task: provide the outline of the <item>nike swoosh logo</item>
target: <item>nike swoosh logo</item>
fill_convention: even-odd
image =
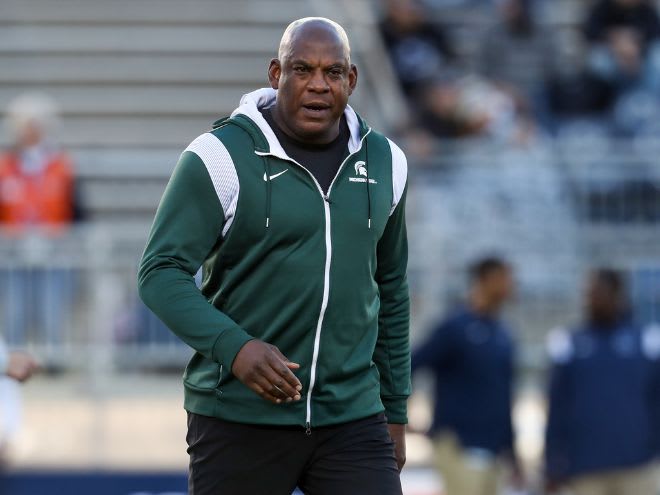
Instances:
[[[276,174],[270,176],[270,180],[272,180],[285,173],[290,169],[285,169],[285,170]],[[268,177],[266,173],[264,173],[263,178],[264,182],[268,180]]]

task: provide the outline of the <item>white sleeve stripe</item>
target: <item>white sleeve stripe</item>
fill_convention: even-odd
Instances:
[[[228,151],[222,142],[215,136],[209,133],[205,133],[196,138],[184,151],[190,151],[198,155],[206,167],[213,184],[216,193],[224,211],[224,223],[222,231],[223,236],[227,233],[233,221],[236,210],[239,192],[239,183],[234,163]]]
[[[390,146],[392,159],[392,173],[393,193],[392,206],[390,211],[390,215],[393,213],[403,194],[407,179],[407,160],[405,155],[401,149],[392,141],[388,137],[388,141]]]

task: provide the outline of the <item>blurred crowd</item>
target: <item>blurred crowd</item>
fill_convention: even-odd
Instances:
[[[575,1],[573,6],[585,12],[584,18],[561,23],[548,21],[540,12],[561,11],[567,3],[539,0],[385,0],[380,30],[402,90],[411,107],[412,121],[406,124],[414,143],[430,137],[448,138],[487,137],[510,144],[523,146],[548,136],[561,136],[565,133],[589,131],[611,137],[657,136],[660,125],[660,18],[653,0],[615,0]],[[453,16],[445,20],[446,7],[480,7],[488,20],[470,25]],[[423,153],[425,148],[421,146],[416,150]]]

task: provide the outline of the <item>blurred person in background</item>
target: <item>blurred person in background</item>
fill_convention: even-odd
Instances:
[[[640,122],[639,114],[646,115],[649,108],[655,108],[654,116],[646,117],[653,125],[660,116],[660,111],[657,107],[660,96],[660,16],[654,3],[649,0],[600,0],[593,7],[585,23],[584,33],[591,46],[589,58],[589,67],[599,77],[610,85],[616,96],[614,119],[616,130],[627,135],[635,135],[644,131],[645,121]]]
[[[483,138],[517,147],[523,147],[533,142],[537,136],[536,127],[533,121],[518,111],[514,97],[483,78],[471,76],[457,78],[449,85],[446,80],[435,81],[425,86],[418,99],[417,105],[418,123],[421,129],[439,139]]]
[[[599,269],[590,276],[585,296],[585,321],[572,332],[560,329],[549,333],[548,348],[552,365],[545,456],[548,491],[555,492],[563,485],[568,485],[575,495],[656,495],[658,491],[657,469],[654,461],[660,452],[660,326],[640,328],[634,324],[629,313],[625,284],[621,273],[608,269]]]
[[[517,145],[527,144],[535,135],[533,122],[521,111],[522,105],[518,105],[516,98],[519,92],[505,90],[489,80],[467,75],[459,63],[449,36],[442,25],[432,19],[431,14],[418,0],[387,0],[385,16],[380,25],[382,35],[403,91],[410,102],[414,123],[403,131],[412,143],[427,142],[425,146],[413,146],[413,151],[420,149],[423,155],[430,155],[434,147],[427,144],[432,138],[448,139],[486,137]]]
[[[0,156],[0,227],[5,238],[22,241],[22,251],[29,266],[11,267],[4,272],[6,335],[10,345],[24,344],[31,328],[35,330],[38,339],[52,345],[60,341],[64,316],[71,306],[72,288],[71,274],[64,269],[49,267],[43,253],[49,240],[64,234],[80,214],[75,192],[73,171],[70,157],[54,141],[53,136],[58,120],[56,105],[48,96],[37,94],[25,94],[12,101],[7,109],[6,126],[11,142],[10,148]],[[27,260],[33,254],[35,260]]]
[[[449,85],[446,79],[431,82],[425,85],[418,93],[416,102],[418,123],[424,131],[437,138],[444,139],[453,139],[471,137],[481,134],[490,122],[488,114],[483,107],[474,112],[466,109],[462,103],[464,91],[456,81]],[[505,111],[499,115],[506,115]]]
[[[432,19],[431,13],[420,0],[386,0],[384,16],[380,23],[379,28],[395,73],[412,112],[412,125],[405,125],[401,130],[406,140],[408,149],[414,154],[421,156],[429,156],[433,151],[433,137],[452,138],[470,136],[480,131],[482,123],[477,119],[459,114],[458,108],[460,92],[455,83],[459,74],[456,55],[449,36],[444,27],[438,22]]]
[[[593,43],[607,43],[611,41],[611,36],[621,29],[630,29],[638,34],[644,51],[660,38],[660,18],[654,3],[650,0],[597,0],[588,15],[584,28],[585,34],[588,40]]]
[[[471,132],[470,125],[455,117],[453,108],[456,103],[456,89],[451,83],[456,71],[454,64],[456,57],[448,35],[443,26],[430,18],[431,13],[420,0],[385,0],[384,5],[384,15],[379,25],[380,31],[393,68],[404,95],[409,103],[411,114],[411,122],[402,124],[400,130],[411,153],[420,156],[430,156],[433,151],[433,136],[450,137],[460,136]],[[431,101],[431,107],[427,103],[433,94],[438,96]],[[426,124],[426,119],[431,121],[433,129]]]
[[[532,13],[532,0],[496,0],[499,20],[488,30],[480,42],[481,48],[478,64],[479,73],[513,98],[519,113],[531,120],[535,119],[545,85],[555,71],[557,63],[557,46],[554,32],[536,23]]]
[[[562,125],[586,120],[601,128],[607,125],[607,120],[615,98],[615,93],[611,85],[602,77],[589,68],[587,61],[587,49],[586,42],[577,30],[566,31],[558,48],[556,70],[551,73],[544,90],[551,127],[553,131],[557,131]],[[576,138],[585,136],[582,131]]]
[[[413,372],[424,368],[430,370],[435,378],[435,407],[431,433],[434,443],[436,464],[442,476],[447,495],[497,495],[503,477],[505,464],[512,466],[514,486],[521,489],[523,484],[522,471],[515,453],[511,411],[514,358],[514,344],[508,326],[498,318],[502,309],[512,295],[514,284],[512,269],[506,261],[496,257],[487,257],[476,262],[470,269],[470,288],[467,304],[454,312],[437,326],[427,341],[413,352],[412,361]]]
[[[429,18],[430,14],[418,0],[385,0],[385,15],[380,24],[380,30],[391,59],[394,70],[407,97],[413,101],[424,85],[453,70],[455,55],[448,36],[443,27]]]

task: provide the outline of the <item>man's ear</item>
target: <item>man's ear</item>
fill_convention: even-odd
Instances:
[[[270,62],[268,69],[268,77],[271,88],[278,90],[279,85],[279,81],[281,74],[281,63],[279,59],[273,58]]]
[[[349,96],[353,92],[356,87],[358,78],[358,71],[356,65],[352,64],[351,65],[348,76],[349,82]]]

